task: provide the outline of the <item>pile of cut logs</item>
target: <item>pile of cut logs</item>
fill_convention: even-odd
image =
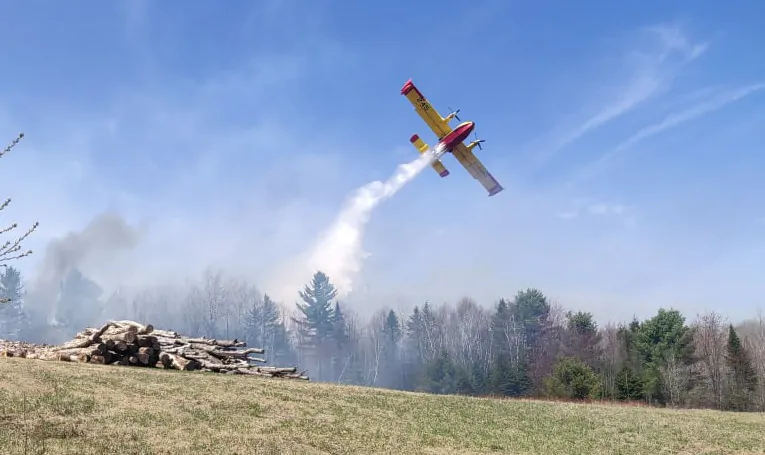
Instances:
[[[282,368],[258,365],[266,360],[250,356],[254,354],[263,354],[265,350],[258,348],[245,348],[247,343],[236,340],[222,340],[184,337],[173,331],[155,329],[152,325],[123,320],[119,321],[110,321],[100,328],[88,328],[77,334],[73,340],[57,346],[37,345],[21,342],[11,342],[0,340],[0,356],[35,359],[145,367],[155,367],[187,371],[198,370],[232,374],[240,374],[308,380],[303,371],[299,374],[296,367]]]

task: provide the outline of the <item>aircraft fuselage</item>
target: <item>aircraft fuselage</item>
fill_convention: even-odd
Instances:
[[[475,123],[471,121],[467,121],[460,124],[454,129],[440,140],[439,143],[443,145],[445,151],[452,151],[453,148],[464,141],[475,128]]]

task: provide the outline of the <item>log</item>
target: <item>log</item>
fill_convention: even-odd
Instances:
[[[199,363],[192,359],[188,359],[172,354],[164,352],[160,355],[160,360],[165,367],[166,368],[171,368],[183,371],[192,371],[198,369]]]
[[[202,338],[182,338],[186,343],[193,344],[204,344],[213,346],[233,348],[231,347],[242,347],[246,346],[246,342],[241,342],[236,339],[232,340],[221,340]]]
[[[159,342],[156,336],[148,335],[139,335],[136,340],[137,344],[141,347],[150,347]]]
[[[103,334],[100,338],[104,340],[121,341],[128,343],[134,343],[137,338],[136,332],[125,331],[123,332],[111,333],[107,333]]]
[[[156,360],[152,361],[155,357],[154,356],[154,350],[150,347],[139,347],[136,355],[140,363],[144,365],[156,364]]]
[[[126,320],[120,321],[109,321],[118,327],[126,327],[135,329],[135,333],[142,335],[148,334],[154,332],[154,326],[150,324],[142,324],[134,321]]]
[[[309,380],[308,377],[301,374],[291,373],[280,373],[267,371],[263,371],[243,369],[235,369],[225,372],[228,374],[250,375],[254,376],[275,377],[291,378],[292,379]]]

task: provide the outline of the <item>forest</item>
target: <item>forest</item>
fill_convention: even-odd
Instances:
[[[86,327],[98,325],[109,319],[133,319],[194,336],[245,340],[249,346],[264,347],[270,365],[299,365],[314,380],[442,394],[639,402],[652,406],[708,408],[737,411],[765,411],[765,317],[761,314],[735,325],[717,312],[695,315],[692,321],[675,309],[660,308],[652,318],[599,326],[590,313],[555,305],[538,289],[519,290],[513,298],[479,304],[467,296],[455,303],[417,305],[406,314],[382,307],[365,321],[339,301],[330,277],[319,271],[299,292],[293,305],[276,302],[251,283],[226,277],[222,272],[210,270],[184,288],[170,286],[131,293],[119,291],[106,296],[100,286],[73,267],[64,277],[54,304],[29,300],[20,271],[9,265],[0,273],[0,296],[7,301],[0,306],[0,339],[61,343]]]

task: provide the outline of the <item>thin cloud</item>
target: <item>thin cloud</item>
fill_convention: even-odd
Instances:
[[[556,141],[555,145],[539,157],[543,162],[586,134],[628,113],[664,90],[683,67],[700,57],[708,48],[708,43],[691,43],[678,27],[656,26],[644,30],[652,37],[658,40],[658,46],[650,52],[633,50],[627,53],[626,58],[632,68],[630,79],[620,91],[620,95],[611,103],[603,107],[594,115]]]
[[[590,177],[604,170],[607,164],[617,156],[636,144],[646,139],[720,109],[730,104],[756,93],[765,88],[765,82],[761,82],[716,94],[709,99],[686,110],[669,114],[660,122],[649,126],[642,129],[588,165],[580,172],[576,174],[575,181]]]
[[[603,201],[591,201],[580,199],[574,201],[573,208],[557,213],[556,217],[565,220],[571,220],[579,218],[586,215],[601,217],[606,217],[606,216],[626,219],[630,217],[630,209],[626,205],[619,203],[615,203]]]

